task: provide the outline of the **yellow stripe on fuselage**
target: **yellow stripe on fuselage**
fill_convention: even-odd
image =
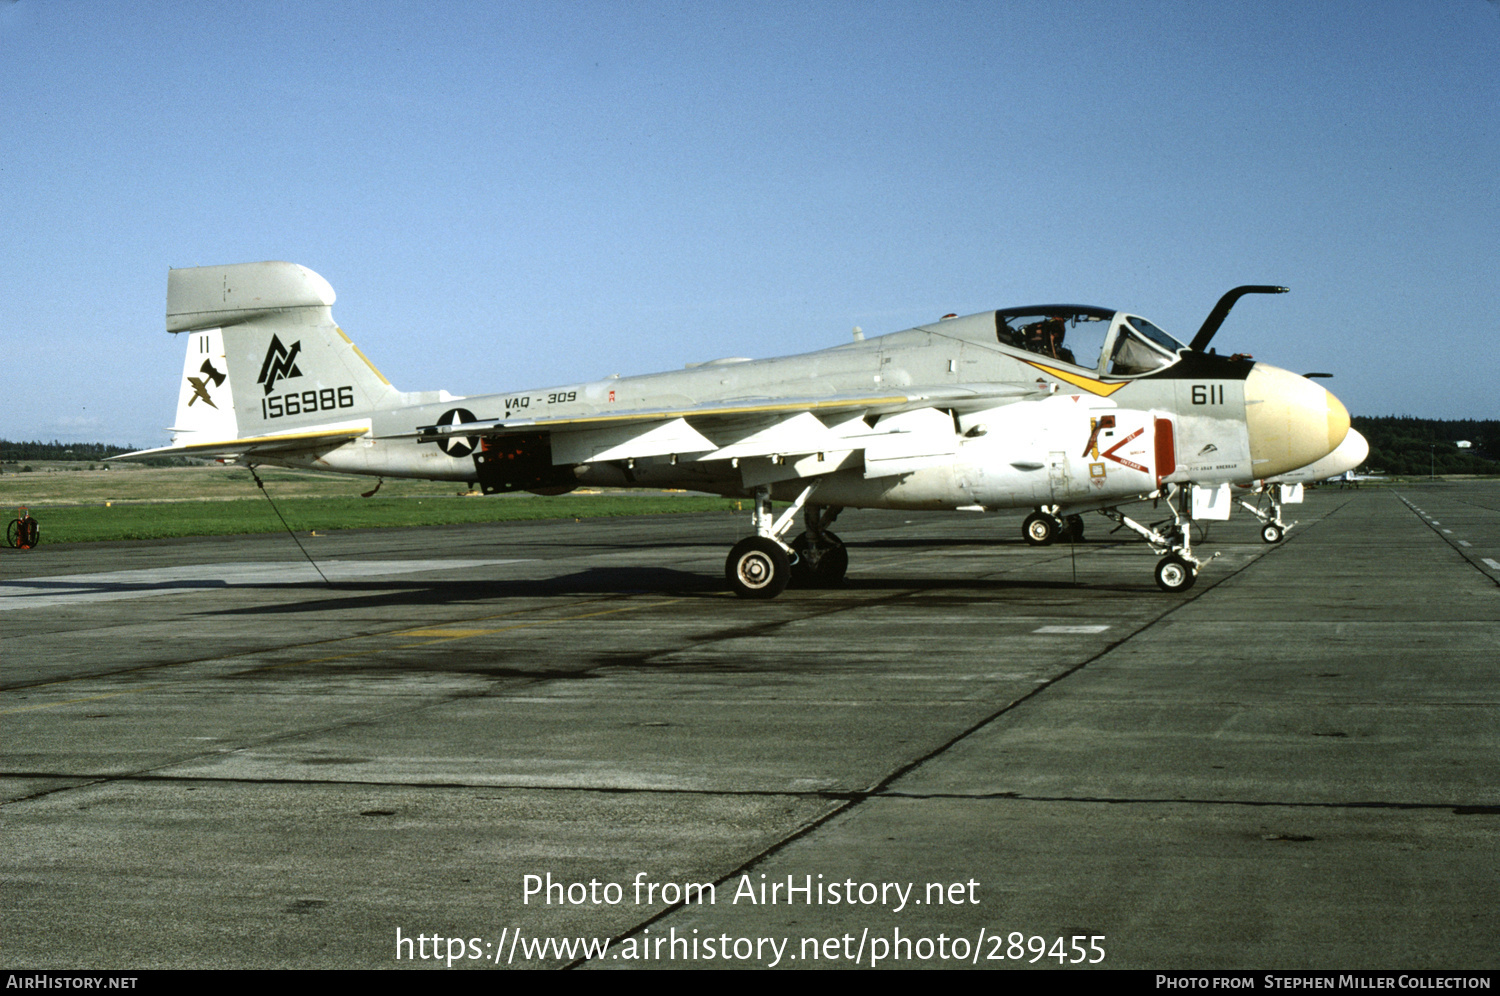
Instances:
[[[1030,365],[1068,383],[1102,397],[1108,397],[1121,388],[1129,382],[1106,383],[1099,380],[1029,360],[1024,360]]]

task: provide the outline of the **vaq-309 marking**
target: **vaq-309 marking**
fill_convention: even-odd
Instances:
[[[1350,429],[1347,411],[1335,397],[1311,380],[1245,357],[1206,351],[1210,340],[1239,296],[1286,289],[1251,285],[1226,293],[1187,347],[1142,317],[1080,305],[1045,305],[984,312],[786,358],[712,360],[675,371],[484,396],[396,390],[332,320],[333,289],[322,277],[297,264],[266,262],[169,271],[167,331],[189,334],[172,445],[129,455],[190,454],[354,474],[470,482],[489,494],[517,490],[560,495],[581,485],[686,489],[753,499],[753,534],[734,546],[725,565],[728,582],[742,598],[773,598],[791,582],[816,587],[842,581],[848,552],[829,526],[843,508],[982,511],[1032,507],[1023,532],[1035,544],[1081,529],[1080,513],[1097,510],[1137,532],[1160,556],[1155,580],[1166,591],[1186,590],[1206,561],[1191,549],[1191,490],[1271,478],[1314,463],[1334,451]],[[1152,528],[1121,514],[1120,505],[1152,498],[1164,499],[1172,517]],[[787,540],[799,512],[805,530]],[[772,499],[792,502],[776,515]]]

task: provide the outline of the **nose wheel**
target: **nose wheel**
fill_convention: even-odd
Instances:
[[[1164,591],[1170,593],[1186,591],[1192,587],[1196,579],[1196,568],[1186,560],[1175,555],[1170,555],[1159,561],[1155,570],[1156,583]]]

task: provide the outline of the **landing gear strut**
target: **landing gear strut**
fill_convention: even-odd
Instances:
[[[1171,593],[1182,592],[1191,588],[1201,567],[1218,554],[1205,559],[1196,558],[1191,551],[1191,519],[1180,512],[1179,507],[1189,502],[1186,490],[1176,485],[1167,485],[1163,491],[1164,500],[1173,517],[1170,523],[1161,523],[1156,527],[1141,525],[1115,509],[1101,509],[1102,513],[1141,536],[1157,554],[1167,554],[1158,562],[1155,572],[1156,583],[1164,591]]]

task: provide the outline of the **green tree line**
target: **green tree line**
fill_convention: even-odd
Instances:
[[[1500,474],[1500,420],[1440,420],[1398,416],[1368,417],[1355,415],[1351,420],[1353,427],[1365,436],[1370,445],[1370,454],[1362,469],[1396,475],[1459,474]],[[1457,441],[1468,441],[1473,445],[1466,449],[1457,448]]]
[[[65,443],[55,440],[49,444],[38,441],[22,442],[0,439],[0,460],[11,462],[23,460],[101,460],[109,456],[133,451],[137,447],[98,443]]]

